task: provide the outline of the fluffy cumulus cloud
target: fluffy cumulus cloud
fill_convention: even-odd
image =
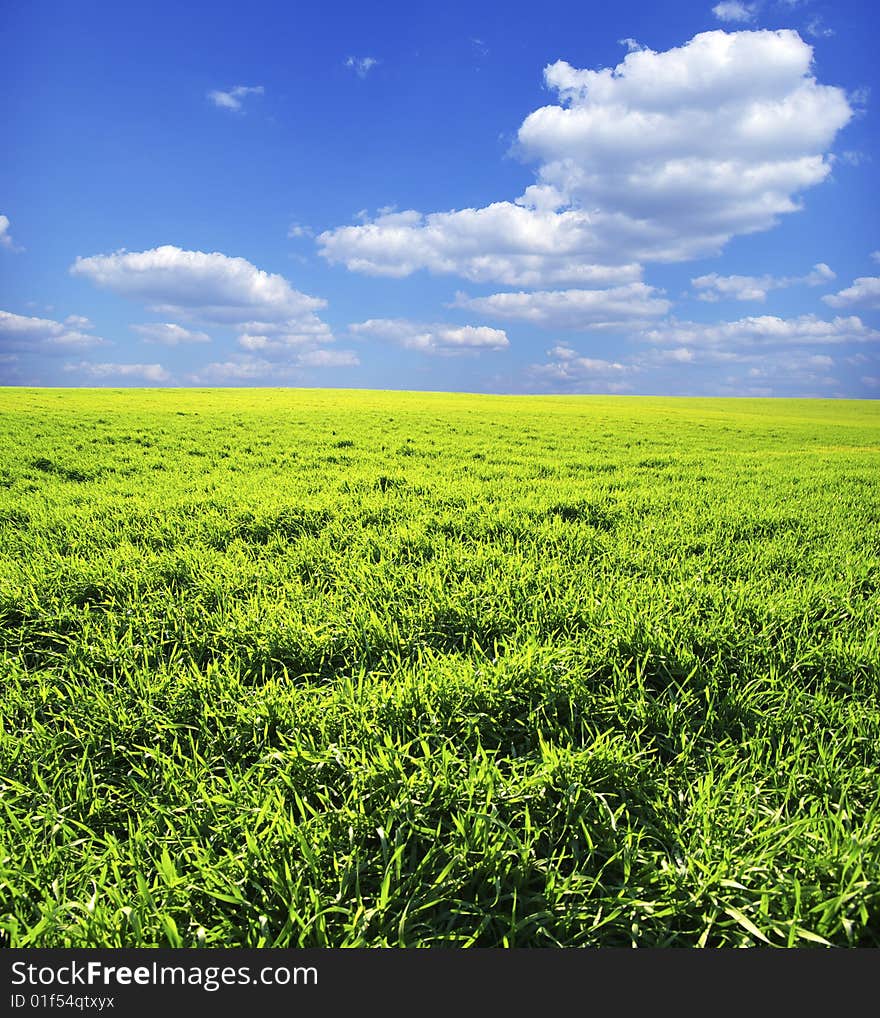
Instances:
[[[182,249],[168,245],[140,252],[119,251],[113,254],[78,258],[69,271],[119,295],[144,303],[150,311],[201,324],[232,327],[237,334],[237,345],[246,352],[225,365],[210,365],[195,381],[281,377],[286,368],[295,373],[301,367],[343,367],[357,363],[354,352],[324,349],[335,341],[329,326],[315,313],[326,306],[326,301],[297,291],[284,276],[263,271],[244,258]],[[165,322],[132,327],[147,341],[172,345],[205,342],[211,338],[205,333],[173,323]]]
[[[18,251],[22,250],[13,240],[10,230],[10,219],[5,215],[0,214],[0,248],[4,248],[11,251]]]
[[[834,294],[826,295],[821,299],[831,307],[837,309],[853,307],[860,307],[868,309],[880,309],[880,277],[858,277],[852,285]]]
[[[811,73],[812,48],[792,30],[727,33],[720,31],[702,33],[680,48],[658,53],[648,49],[632,52],[613,70],[579,70],[561,60],[546,69],[545,80],[559,95],[560,103],[533,112],[520,128],[519,141],[525,153],[539,160],[539,181],[582,207],[600,209],[598,221],[645,258],[671,260],[719,250],[731,236],[767,229],[783,214],[797,209],[796,195],[826,178],[832,165],[826,155],[837,132],[853,115],[843,89],[820,85]]]
[[[354,335],[392,343],[407,349],[417,350],[425,353],[449,355],[501,350],[509,347],[509,340],[503,330],[481,326],[458,326],[446,324],[427,324],[405,319],[372,319],[350,325],[348,330]]]
[[[108,341],[84,331],[91,328],[91,323],[82,316],[70,316],[62,322],[36,317],[24,316],[0,310],[0,351],[8,352],[15,351],[47,354],[64,353],[105,345]]]
[[[131,329],[141,337],[144,342],[172,346],[193,343],[205,343],[210,342],[210,336],[204,332],[187,329],[175,323],[149,323],[138,325],[132,325]]]
[[[782,215],[798,210],[801,193],[825,180],[831,169],[830,149],[837,133],[854,115],[844,89],[818,83],[812,72],[812,49],[794,30],[725,32],[720,30],[699,34],[683,46],[662,52],[634,47],[614,69],[579,69],[562,60],[545,67],[545,82],[559,100],[529,114],[518,131],[517,151],[536,166],[537,181],[516,201],[425,215],[412,210],[381,215],[369,222],[326,231],[317,240],[325,258],[364,273],[405,276],[419,269],[524,287],[556,285],[605,286],[641,279],[639,265],[646,261],[668,262],[717,253],[734,236],[770,229]]]
[[[317,347],[334,341],[331,331],[315,312],[326,306],[326,301],[298,292],[283,276],[262,271],[244,258],[164,246],[140,252],[126,252],[77,258],[70,271],[73,275],[89,279],[97,285],[123,296],[143,302],[151,311],[189,321],[218,326],[227,325],[237,330],[239,346],[248,351],[261,351],[263,355],[283,355],[293,347]],[[205,334],[164,323],[139,327],[150,331],[144,335],[161,342],[200,341],[194,338]]]
[[[212,90],[207,93],[208,100],[217,107],[232,112],[243,112],[244,103],[248,96],[264,94],[264,87],[260,85],[256,86],[245,86],[239,85],[226,90]]]
[[[686,361],[689,350],[715,349],[732,353],[742,349],[766,347],[803,347],[880,342],[880,331],[867,327],[858,316],[837,317],[830,321],[821,319],[813,315],[803,315],[787,319],[774,316],[762,316],[746,317],[735,321],[710,324],[706,323],[670,321],[644,331],[639,337],[648,343],[672,346],[680,351],[679,358]]]
[[[263,355],[283,355],[288,352],[314,346],[333,339],[325,323],[316,318],[312,320],[289,320],[280,322],[250,321],[240,324],[241,331],[238,340],[240,346],[250,352],[257,352]]]
[[[242,257],[231,257],[218,252],[208,253],[167,245],[140,252],[119,251],[112,254],[77,258],[70,270],[72,275],[89,279],[97,285],[123,296],[142,301],[153,311],[219,324],[239,324],[255,318],[276,322],[313,319],[315,310],[325,307],[327,302],[296,291],[282,275],[265,272]]]
[[[659,295],[660,291],[643,283],[631,283],[623,286],[601,290],[572,289],[568,290],[497,293],[486,297],[474,298],[458,295],[456,305],[491,317],[525,322],[540,327],[580,330],[632,328],[640,323],[662,316],[669,311],[671,303]]]
[[[81,375],[96,380],[129,379],[151,382],[168,382],[171,377],[169,373],[161,364],[155,363],[148,364],[138,363],[96,363],[83,361],[64,364],[64,371]]]
[[[532,191],[519,204],[501,201],[485,207],[424,215],[416,211],[384,212],[368,222],[324,232],[317,237],[321,253],[329,262],[345,264],[350,270],[372,275],[403,277],[423,268],[437,274],[455,274],[474,282],[499,282],[516,287],[562,284],[607,285],[641,279],[641,267],[635,263],[599,264],[599,257],[616,262],[608,251],[601,250],[587,214],[576,210],[560,211],[535,206],[540,197]]]
[[[690,281],[697,292],[698,300],[712,302],[725,298],[743,301],[765,301],[768,291],[799,285],[817,286],[827,283],[836,278],[834,272],[825,263],[817,263],[809,274],[802,276],[778,277],[767,274],[760,276],[747,276],[739,275],[723,276],[713,273],[694,278]]]

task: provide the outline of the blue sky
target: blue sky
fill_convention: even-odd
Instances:
[[[798,0],[596,4],[457,4],[62,4],[36,1],[4,5],[0,91],[5,157],[0,165],[0,385],[291,385],[475,391],[877,397],[880,392],[880,227],[877,210],[876,5]]]

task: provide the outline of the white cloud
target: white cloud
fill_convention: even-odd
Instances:
[[[330,329],[314,312],[326,306],[326,301],[309,296],[294,289],[285,277],[261,270],[245,259],[214,252],[190,251],[168,245],[135,253],[120,251],[113,254],[77,258],[70,270],[73,275],[88,278],[97,285],[123,296],[144,302],[151,311],[189,321],[237,327],[242,337],[273,334],[304,337],[316,345],[334,341]]]
[[[205,332],[189,330],[175,323],[149,323],[138,325],[132,325],[131,329],[140,335],[144,342],[171,346],[190,343],[206,343],[211,341],[211,337]]]
[[[810,273],[802,277],[795,277],[794,282],[799,283],[803,282],[810,286],[817,286],[835,279],[836,275],[826,263],[816,263]]]
[[[249,353],[258,354],[266,358],[279,358],[288,360],[292,357],[301,358],[304,352],[317,350],[316,344],[322,341],[323,337],[307,333],[263,332],[258,333],[246,332],[238,336],[238,345]],[[263,323],[252,323],[258,325]]]
[[[514,286],[535,286],[561,284],[612,285],[641,279],[641,267],[631,261],[622,263],[599,244],[587,213],[574,210],[557,211],[534,204],[547,196],[546,190],[529,189],[521,204],[498,202],[486,207],[425,215],[413,210],[381,214],[362,225],[342,227],[318,234],[319,251],[330,263],[342,263],[350,270],[370,275],[404,277],[424,268],[435,274],[454,274],[478,283],[495,281]],[[600,264],[599,259],[607,259],[610,264]]]
[[[0,248],[4,248],[10,251],[18,252],[24,250],[14,242],[10,232],[9,233],[10,222],[9,218],[5,215],[0,214]]]
[[[248,382],[271,382],[304,378],[303,369],[316,368],[335,368],[356,367],[361,363],[355,351],[347,350],[310,349],[296,354],[281,362],[248,354],[235,355],[227,361],[209,363],[196,374],[192,375],[189,380],[196,384]]]
[[[875,261],[879,263],[880,263],[880,251],[875,251],[871,253],[871,258]]]
[[[94,328],[91,322],[87,317],[76,315],[68,315],[64,320],[64,325],[71,329],[87,330]]]
[[[661,362],[668,362],[680,364],[685,364],[692,363],[695,359],[695,355],[693,351],[686,347],[677,347],[658,351],[653,356]]]
[[[839,156],[840,160],[844,163],[851,166],[857,167],[870,162],[870,157],[860,150],[855,150],[848,149],[840,151]]]
[[[772,383],[767,395],[773,395],[778,391],[794,386],[803,393],[826,394],[828,389],[840,388],[840,381],[828,373],[834,366],[833,358],[821,355],[809,356],[776,353],[743,359],[738,373],[727,377],[726,383],[748,395],[748,385],[757,382],[764,384]]]
[[[159,382],[169,381],[171,377],[167,370],[160,364],[122,363],[95,363],[84,361],[73,363],[64,364],[64,371],[74,373],[83,374],[95,379],[122,378],[138,378],[146,381]]]
[[[825,38],[834,36],[835,31],[825,25],[821,16],[817,15],[809,20],[806,27],[806,31],[812,36],[816,38]]]
[[[287,237],[290,239],[308,237],[313,237],[314,235],[313,231],[308,227],[293,221],[289,227],[287,233]]]
[[[345,62],[345,66],[350,69],[354,70],[358,77],[365,78],[372,68],[376,66],[379,62],[377,59],[369,56],[358,58],[350,55]]]
[[[699,292],[698,299],[711,302],[726,298],[742,301],[764,301],[768,291],[803,284],[810,286],[818,286],[836,278],[834,272],[825,263],[817,263],[809,274],[797,277],[777,277],[767,274],[758,277],[737,275],[723,276],[713,273],[691,279],[691,283]]]
[[[401,277],[423,268],[436,273],[454,273],[479,282],[497,280],[515,286],[612,285],[626,280],[602,278],[603,271],[627,271],[629,280],[639,279],[637,262],[674,261],[718,253],[731,237],[768,229],[783,215],[800,209],[799,194],[825,180],[831,169],[830,149],[837,133],[854,115],[844,89],[819,84],[812,73],[812,49],[793,29],[773,31],[705,32],[680,47],[663,52],[634,49],[613,69],[578,69],[561,60],[545,68],[545,82],[560,100],[528,115],[518,131],[518,154],[537,163],[537,180],[516,203],[501,201],[488,206],[424,215],[414,209],[379,217],[360,226],[344,226],[318,235],[322,255],[355,271]]]
[[[840,291],[836,294],[823,296],[822,300],[833,308],[838,309],[856,306],[872,309],[880,309],[880,277],[858,277],[851,286]]]
[[[210,382],[251,381],[266,379],[271,377],[282,378],[290,377],[283,370],[279,372],[278,365],[272,362],[252,357],[242,356],[225,362],[214,362],[207,365],[197,374],[191,376],[190,380],[197,384]]]
[[[320,349],[313,349],[302,352],[298,355],[295,362],[298,366],[307,367],[351,367],[360,365],[360,359],[355,352],[350,350]]]
[[[265,91],[264,86],[243,86],[239,85],[227,90],[212,90],[207,93],[207,99],[219,108],[234,112],[241,112],[243,108],[243,101],[250,95],[262,95]]]
[[[699,35],[682,47],[658,54],[650,50],[631,53],[613,70],[579,70],[560,60],[545,70],[545,82],[559,93],[561,104],[534,111],[520,127],[519,140],[524,152],[540,160],[539,179],[581,205],[619,218],[615,230],[659,258],[683,257],[720,248],[731,236],[770,228],[779,215],[797,209],[796,194],[822,181],[831,170],[825,154],[838,131],[853,116],[844,90],[818,84],[811,72],[812,48],[791,30],[726,33],[720,30]]]
[[[639,365],[581,355],[568,345],[560,344],[548,350],[547,355],[550,359],[547,363],[530,365],[527,374],[542,386],[554,389],[617,393],[630,391],[633,387],[627,378],[640,371]]]
[[[866,86],[862,86],[854,89],[847,93],[847,98],[855,113],[862,114],[866,111],[867,104],[869,100],[871,92],[870,88]]]
[[[239,323],[257,317],[276,322],[305,314],[326,306],[326,302],[295,291],[283,276],[265,272],[243,258],[181,249],[169,244],[140,252],[118,251],[112,254],[77,258],[70,270],[72,275],[88,278],[97,285],[126,297],[144,301],[154,311],[168,310],[216,323]]]
[[[834,366],[834,361],[832,357],[825,355],[812,355],[807,357],[805,362],[809,367],[824,368],[830,368]]]
[[[754,21],[756,16],[756,4],[746,4],[736,0],[723,0],[712,8],[712,11],[719,20],[727,22],[739,22],[744,23]]]
[[[739,338],[734,330],[729,330],[724,345],[664,346],[649,347],[632,356],[613,360],[583,354],[566,344],[558,344],[546,351],[548,362],[530,365],[527,375],[551,391],[626,392],[638,387],[637,391],[678,391],[691,394],[759,395],[758,387],[763,387],[765,396],[780,393],[825,394],[841,385],[830,374],[836,359],[824,353],[809,353],[809,346],[737,345]],[[678,338],[695,338],[682,330]]]
[[[45,353],[56,353],[105,345],[107,341],[99,337],[88,334],[81,330],[92,327],[87,319],[72,315],[62,323],[54,320],[23,316],[0,310],[0,347],[9,350],[29,351]]]
[[[632,336],[643,342],[627,355],[624,349],[611,353],[579,350],[572,344],[559,342],[546,351],[546,363],[530,365],[525,376],[543,390],[565,392],[676,392],[693,395],[757,395],[760,387],[769,395],[833,395],[841,390],[841,382],[832,375],[838,360],[865,365],[874,360],[862,354],[850,358],[844,345],[849,342],[880,343],[880,333],[866,328],[858,318],[839,318],[826,323],[808,315],[786,320],[767,316],[713,324],[670,321]]]
[[[542,327],[580,330],[587,329],[631,327],[641,322],[667,314],[672,304],[657,295],[661,292],[643,283],[632,283],[619,287],[602,290],[575,290],[499,293],[477,299],[458,294],[455,305],[493,317],[527,322]]]
[[[505,331],[483,326],[456,326],[445,324],[426,324],[404,319],[371,319],[364,322],[350,325],[349,330],[352,334],[390,342],[405,348],[432,354],[447,354],[474,353],[483,350],[502,350],[510,345]]]
[[[265,357],[288,356],[293,352],[301,351],[306,348],[314,348],[322,343],[334,341],[326,325],[315,316],[311,319],[289,320],[280,322],[250,321],[241,324],[238,339],[239,346],[252,353],[259,353]]]
[[[733,351],[752,348],[827,345],[874,342],[880,341],[880,331],[869,328],[857,316],[837,317],[831,321],[822,320],[813,315],[802,315],[795,318],[785,319],[774,316],[747,317],[735,321],[712,324],[706,323],[671,321],[643,331],[639,338],[649,343],[696,349],[716,348]]]

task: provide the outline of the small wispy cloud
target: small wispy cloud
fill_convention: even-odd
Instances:
[[[189,343],[205,343],[210,342],[210,336],[204,332],[189,330],[175,323],[150,323],[141,325],[132,325],[130,329],[140,335],[144,342],[172,346]]]
[[[345,368],[358,366],[361,362],[354,350],[330,350],[319,348],[297,353],[280,360],[245,354],[235,354],[226,361],[208,363],[196,374],[189,375],[188,380],[194,384],[233,384],[285,380],[303,380],[303,369]]]
[[[470,310],[490,317],[525,322],[539,327],[579,331],[603,329],[628,329],[666,314],[671,309],[671,302],[662,297],[663,291],[639,282],[606,289],[579,289],[535,291],[503,292],[471,299],[464,294],[457,294],[453,306]]]
[[[82,374],[95,379],[124,378],[135,378],[153,382],[164,382],[169,381],[171,377],[167,370],[160,364],[122,363],[95,363],[85,361],[66,363],[63,370],[68,373]]]
[[[6,250],[18,252],[24,250],[15,243],[9,231],[10,221],[6,215],[0,215],[0,247],[5,248]]]
[[[869,156],[859,150],[843,150],[839,156],[840,160],[845,164],[856,167],[860,166],[871,161]]]
[[[836,33],[833,29],[825,25],[821,16],[817,15],[809,20],[806,26],[807,33],[815,38],[831,37]]]
[[[228,90],[212,90],[207,93],[207,99],[217,107],[233,112],[242,112],[244,100],[251,95],[263,95],[265,91],[263,85],[253,86],[238,85]]]
[[[726,298],[742,301],[765,301],[768,291],[786,288],[802,284],[813,287],[825,284],[836,278],[835,274],[826,263],[817,263],[807,275],[778,277],[767,274],[760,276],[749,276],[741,275],[721,276],[715,273],[693,278],[691,282],[697,292],[697,298],[702,301],[713,302]]]
[[[870,96],[871,91],[869,87],[865,86],[861,86],[847,92],[847,98],[856,113],[861,115],[865,113]]]
[[[359,365],[360,361],[356,353],[351,350],[337,350],[316,349],[304,351],[298,355],[296,364],[303,367],[350,367]]]
[[[379,63],[378,59],[370,56],[362,57],[349,56],[345,61],[345,66],[354,71],[361,79],[365,78],[372,69]]]
[[[288,239],[301,238],[310,238],[314,237],[314,233],[311,228],[297,222],[290,223],[287,233]]]
[[[352,335],[385,341],[406,349],[416,350],[422,353],[448,355],[474,353],[484,350],[496,351],[509,348],[509,341],[505,331],[483,326],[456,326],[443,323],[428,324],[406,319],[371,319],[363,322],[351,324],[348,329]]]
[[[90,320],[84,316],[71,314],[66,317],[63,324],[71,329],[90,330],[94,327]]]
[[[550,361],[540,364],[531,364],[527,370],[528,375],[543,387],[559,388],[565,391],[575,388],[584,391],[596,391],[620,393],[628,391],[632,388],[627,378],[640,370],[635,364],[584,356],[567,344],[558,344],[545,352]]]
[[[746,23],[755,20],[757,9],[757,4],[747,4],[737,0],[723,0],[713,7],[712,11],[720,21]]]

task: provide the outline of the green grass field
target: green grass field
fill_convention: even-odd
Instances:
[[[878,402],[490,396],[307,390],[0,390],[0,924],[13,946],[652,946],[821,945],[880,946],[880,409]]]

